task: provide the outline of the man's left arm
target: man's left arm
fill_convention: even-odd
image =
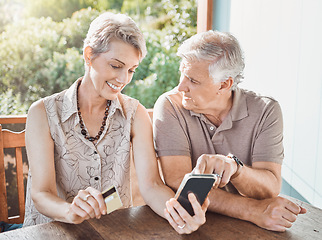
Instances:
[[[216,187],[223,187],[230,182],[234,185],[241,195],[251,198],[260,199],[275,197],[279,194],[282,180],[281,175],[281,164],[270,162],[255,162],[252,167],[243,165],[240,170],[237,163],[232,158],[218,154],[204,154],[198,158],[196,167],[192,171],[196,173],[214,173],[220,176],[220,181],[216,181]]]
[[[222,176],[219,187],[223,187],[230,181],[235,187],[241,195],[252,198],[261,199],[275,197],[279,194],[282,180],[281,173],[281,166],[284,155],[283,140],[283,121],[281,109],[277,101],[271,101],[266,106],[260,118],[259,122],[255,123],[256,129],[253,142],[251,143],[252,153],[250,163],[251,161],[251,166],[241,166],[236,159],[237,158],[220,155],[203,155],[198,159],[196,168],[198,172],[214,172]],[[242,162],[246,162],[246,159],[238,159]]]
[[[250,198],[261,199],[275,197],[279,194],[282,180],[281,175],[281,165],[277,163],[269,162],[255,162],[252,167],[244,166],[238,176],[230,180],[230,181],[235,187],[239,192],[242,195]]]
[[[244,166],[237,177],[231,179],[231,182],[241,194],[252,198],[261,199],[275,197],[279,194],[281,187],[282,180],[281,173],[281,165],[284,157],[283,136],[283,121],[282,112],[279,103],[271,99],[264,109],[259,122],[257,124],[257,131],[252,144],[252,154],[251,165],[250,167]]]

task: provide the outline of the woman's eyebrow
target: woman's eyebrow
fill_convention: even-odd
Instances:
[[[117,61],[122,64],[125,65],[125,63],[118,59],[114,58],[112,58],[112,59]]]
[[[117,61],[125,66],[126,64],[120,60],[115,58],[112,58],[112,59]],[[137,64],[132,67],[137,67],[139,65]]]

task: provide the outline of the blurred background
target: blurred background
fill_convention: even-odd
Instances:
[[[83,75],[84,71],[82,52],[83,41],[86,35],[90,22],[102,12],[108,11],[125,13],[133,18],[144,33],[147,44],[148,54],[137,70],[131,83],[124,89],[124,93],[138,99],[146,108],[152,108],[158,96],[171,89],[178,83],[179,75],[179,60],[176,56],[176,51],[181,42],[196,33],[197,15],[197,5],[196,0],[191,1],[186,0],[79,0],[0,0],[0,100],[0,115],[19,114],[26,113],[31,103],[40,98],[60,91],[67,88],[79,77]]]

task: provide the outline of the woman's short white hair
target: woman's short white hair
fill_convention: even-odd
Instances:
[[[108,12],[102,14],[92,21],[86,37],[84,41],[83,50],[88,46],[92,48],[92,59],[96,57],[100,54],[108,51],[112,40],[120,40],[131,45],[137,49],[140,53],[140,61],[144,58],[147,52],[146,48],[146,44],[142,33],[134,21],[130,17],[123,14],[116,14]]]
[[[230,76],[234,81],[232,89],[235,89],[238,83],[240,83],[243,78],[243,71],[245,66],[243,53],[237,40],[234,36],[229,33],[225,33],[217,31],[210,30],[210,31],[200,33],[195,35],[183,42],[183,43],[178,49],[177,55],[183,59],[185,59],[188,61],[210,61],[209,70],[209,76],[213,78],[215,82],[219,82],[226,81]]]

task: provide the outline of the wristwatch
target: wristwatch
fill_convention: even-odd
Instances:
[[[237,166],[237,170],[235,174],[232,175],[230,179],[231,179],[231,180],[235,178],[240,174],[242,169],[244,165],[242,161],[240,160],[234,155],[230,153],[226,156],[232,159],[236,162]]]

